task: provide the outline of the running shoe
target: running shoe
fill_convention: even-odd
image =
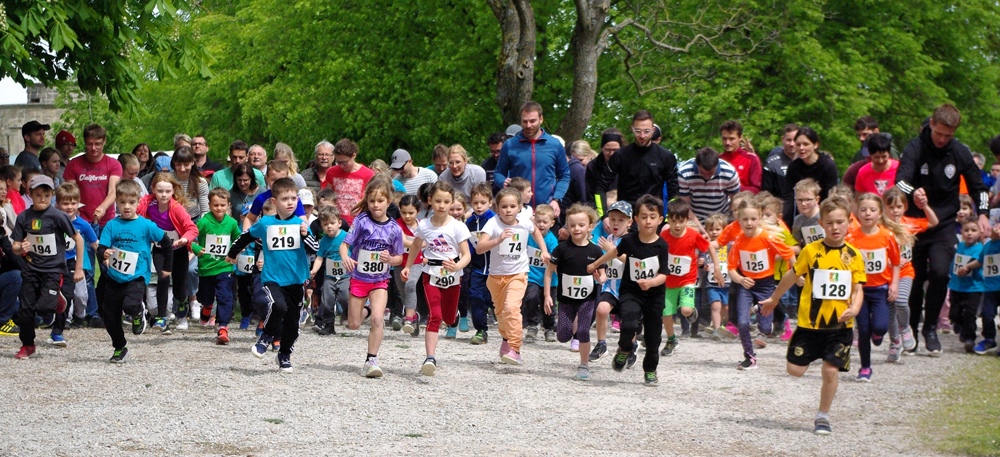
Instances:
[[[216,319],[214,316],[209,319],[207,327],[210,328],[211,328],[215,327],[216,323]]]
[[[881,335],[875,335],[873,334],[871,338],[872,342],[873,345],[877,347],[881,345],[883,341],[884,337],[884,335],[880,336]]]
[[[658,380],[657,376],[655,372],[644,372],[644,385],[648,387],[658,387]]]
[[[819,435],[830,435],[832,432],[829,420],[824,418],[817,418],[814,422],[814,434]]]
[[[291,373],[293,370],[292,365],[290,361],[290,354],[277,353],[277,364],[278,362],[279,370],[283,373]]]
[[[131,317],[132,333],[135,335],[141,335],[145,331],[147,327],[146,311],[144,308],[140,313]]]
[[[598,342],[594,347],[588,357],[591,362],[597,361],[607,353],[607,347],[605,342]]]
[[[245,317],[241,318],[239,329],[242,330],[248,330],[250,326],[250,318],[248,317]]]
[[[67,342],[62,334],[52,334],[48,340],[48,344],[57,347],[67,347]]]
[[[395,331],[399,331],[402,329],[403,325],[402,318],[398,316],[396,316],[392,318],[391,323],[391,328]]]
[[[402,324],[401,329],[403,333],[412,334],[416,326],[415,323],[416,316],[408,317],[404,318]]]
[[[470,344],[475,345],[481,345],[486,344],[487,340],[487,331],[479,330],[470,340]]]
[[[753,341],[753,346],[757,349],[761,349],[766,348],[767,344],[766,339],[766,335],[759,333],[758,334]]]
[[[69,325],[70,330],[71,329],[79,329],[84,327],[85,325],[84,319],[79,317],[73,317]],[[0,334],[2,334],[2,331],[0,331]]]
[[[612,320],[612,321],[610,329],[611,333],[619,333],[620,331],[620,321],[616,319]]]
[[[545,341],[548,342],[555,342],[557,341],[556,334],[553,330],[545,330],[544,335]]]
[[[505,339],[503,339],[499,348],[499,356],[502,357],[508,352],[510,351],[509,342]]]
[[[989,339],[985,339],[975,346],[974,351],[976,354],[983,355],[989,350],[997,347],[996,341]]]
[[[712,341],[720,342],[723,338],[723,337],[719,329],[715,329],[711,334],[710,337]]]
[[[887,363],[897,363],[900,358],[900,350],[901,344],[896,344],[894,343],[890,345],[888,352],[887,359]]]
[[[506,353],[501,359],[505,363],[512,365],[522,365],[523,363],[521,355],[517,352],[512,349]]]
[[[790,340],[793,334],[790,322],[786,320],[784,327],[784,330],[780,337],[781,340],[786,342]]]
[[[187,318],[185,317],[184,317],[179,319],[176,328],[179,330],[188,330],[189,328],[189,323]]]
[[[663,348],[660,352],[660,356],[670,356],[678,345],[678,340],[674,339],[672,340],[668,338]]]
[[[524,328],[524,339],[528,342],[532,343],[536,341],[538,330],[538,326],[529,326]]]
[[[316,331],[317,335],[322,336],[337,335],[334,324],[332,322],[328,325],[322,326]]]
[[[612,360],[613,364],[612,365],[614,370],[618,372],[622,372],[625,368],[627,361],[630,357],[630,354],[622,352],[620,348],[616,352],[615,356]]]
[[[36,316],[36,327],[39,329],[46,329],[50,328],[55,324],[56,314],[47,314],[42,316]]]
[[[966,353],[974,353],[974,349],[976,345],[976,344],[974,340],[967,340],[962,342],[964,349]]]
[[[678,336],[681,338],[690,338],[691,336],[691,334],[690,329],[682,329],[681,334]]]
[[[197,300],[189,302],[190,308],[190,316],[193,318],[197,316],[201,316],[203,311],[203,307]],[[209,315],[212,309],[208,308]]]
[[[633,351],[629,354],[628,359],[626,363],[626,369],[630,369],[634,366],[637,361],[637,354],[639,347],[638,343],[633,343]]]
[[[757,369],[756,357],[752,356],[746,356],[743,362],[737,365],[737,369],[742,371],[749,370],[753,370]]]
[[[122,349],[116,350],[113,353],[112,357],[109,359],[109,363],[118,364],[125,363],[128,357],[128,351],[127,347],[123,347]]]
[[[306,326],[308,322],[309,317],[309,313],[308,308],[304,308],[300,310],[300,315],[298,324],[300,328]]]
[[[455,339],[457,335],[457,327],[448,327],[446,330],[445,334],[444,339]]]
[[[588,381],[590,378],[589,365],[578,365],[578,370],[576,374],[573,379],[581,381]]]
[[[162,332],[164,330],[165,324],[165,319],[158,317],[156,319],[155,317],[152,327],[153,330],[158,330]]]
[[[461,317],[459,320],[459,331],[465,333],[470,331],[470,327],[469,325],[470,319],[466,317]]]
[[[23,360],[29,358],[34,358],[38,356],[36,352],[36,346],[22,346],[19,351],[15,356],[15,359]]]
[[[924,333],[925,347],[929,353],[930,357],[939,357],[941,353],[942,349],[941,345],[938,339],[936,331],[932,331]]]
[[[908,326],[906,329],[901,332],[902,336],[902,342],[904,350],[911,350],[917,347],[917,342],[912,332]]]
[[[738,329],[731,323],[727,323],[721,330],[725,330],[720,332],[724,337],[731,338],[736,338],[738,334]]]
[[[689,323],[693,323],[697,322],[699,315],[697,308],[691,308],[692,310],[692,314],[686,317]],[[655,378],[655,373],[654,376]]]
[[[273,339],[272,337],[268,335],[262,334],[257,340],[257,342],[252,346],[251,351],[254,356],[258,358],[263,358],[267,351],[269,346]]]
[[[436,369],[436,359],[433,357],[427,357],[421,367],[421,373],[425,376],[434,376]]]
[[[378,365],[377,361],[377,357],[373,358],[369,358],[365,363],[363,367],[362,373],[365,377],[370,378],[381,378],[383,375],[383,371]]]
[[[228,329],[225,327],[221,327],[217,333],[216,344],[221,345],[227,345],[230,341],[228,334]]]
[[[858,375],[856,379],[859,382],[865,382],[867,383],[871,381],[872,369],[869,367],[865,368],[861,368]]]
[[[570,352],[578,353],[580,350],[580,344],[579,340],[575,339],[571,339],[570,344]]]

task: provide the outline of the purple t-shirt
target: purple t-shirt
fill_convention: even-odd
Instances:
[[[350,245],[350,257],[359,263],[352,272],[353,279],[369,283],[374,283],[391,279],[391,266],[378,260],[378,254],[387,249],[392,256],[401,255],[404,251],[402,231],[397,223],[390,219],[380,223],[372,220],[366,212],[362,212],[355,218],[352,226],[344,241]]]
[[[169,217],[169,212],[161,212],[158,208],[158,204],[154,199],[147,213],[147,218],[153,222],[157,227],[165,231],[177,231]]]

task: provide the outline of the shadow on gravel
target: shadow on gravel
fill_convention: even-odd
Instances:
[[[736,420],[732,418],[728,418],[720,417],[719,419],[724,421],[733,422],[741,425],[774,430],[781,430],[798,431],[812,433],[813,429],[809,427],[805,427],[803,421],[789,422],[778,421],[771,418],[759,417],[748,419]]]
[[[319,364],[308,364],[307,367],[316,369],[321,370],[333,372],[341,372],[358,375],[360,376],[361,370],[361,364],[356,365],[342,364],[335,365]]]
[[[255,369],[248,368],[234,367],[230,367],[229,370],[230,371],[241,374],[245,376],[272,376],[280,374],[273,365],[267,365],[266,368],[253,368]]]

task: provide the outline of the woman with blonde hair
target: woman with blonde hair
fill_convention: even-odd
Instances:
[[[275,145],[274,154],[274,160],[278,160],[286,163],[289,168],[289,176],[295,183],[298,189],[302,189],[306,187],[306,182],[299,172],[299,166],[292,150],[289,145],[280,142]]]
[[[455,144],[448,148],[447,156],[448,160],[447,170],[441,173],[439,180],[444,181],[451,185],[456,192],[464,196],[467,201],[471,201],[471,189],[478,184],[486,182],[486,172],[481,166],[469,163],[469,157],[467,152],[464,147],[459,144]]]

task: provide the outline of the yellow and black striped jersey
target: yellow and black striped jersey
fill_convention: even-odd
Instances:
[[[853,284],[864,284],[866,280],[865,266],[859,251],[848,243],[836,248],[832,248],[826,245],[822,239],[805,246],[801,251],[794,266],[795,274],[805,276],[805,283],[801,293],[798,317],[798,327],[817,330],[833,330],[853,327],[853,319],[847,322],[839,322],[838,318],[848,307]]]

